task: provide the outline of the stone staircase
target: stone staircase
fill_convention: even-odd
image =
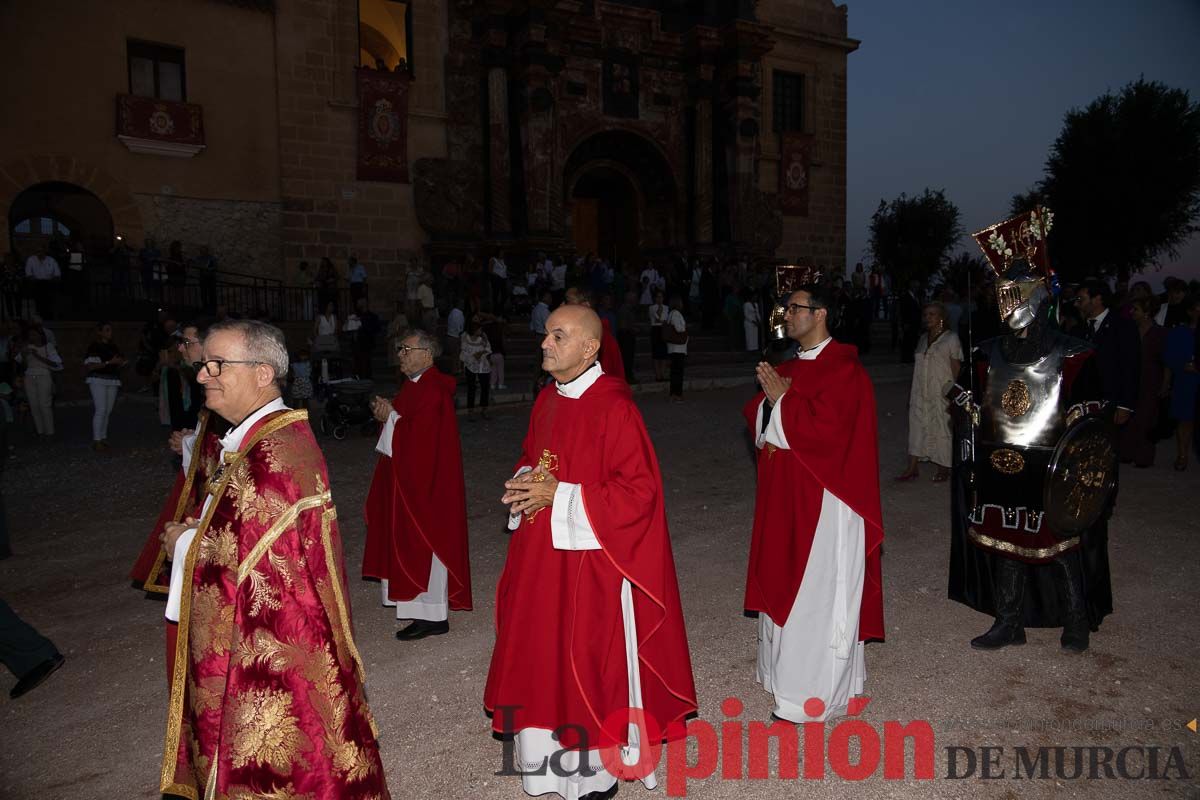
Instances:
[[[698,320],[690,332],[688,358],[685,373],[685,392],[705,389],[754,384],[754,365],[760,360],[758,355],[738,349],[726,332],[701,332]],[[530,332],[527,321],[511,321],[505,329],[505,382],[508,389],[492,392],[489,403],[493,406],[529,402],[534,398],[534,382],[541,360],[539,347],[541,339]],[[864,363],[876,383],[907,381],[911,373],[911,365],[900,364],[897,351],[890,349],[891,337],[890,323],[879,321],[872,325],[870,352],[863,356]],[[669,382],[654,380],[649,325],[638,325],[635,349],[634,372],[637,383],[632,387],[635,393],[667,392]],[[396,390],[392,367],[388,366],[386,354],[381,347],[374,357],[372,366],[379,394],[386,396]],[[460,375],[460,388],[456,398],[459,408],[466,408],[465,378]]]

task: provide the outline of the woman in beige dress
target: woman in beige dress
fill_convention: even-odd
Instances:
[[[909,407],[908,467],[894,480],[907,481],[919,477],[918,463],[928,460],[938,466],[932,481],[943,482],[949,478],[952,448],[951,422],[946,394],[958,375],[963,358],[962,346],[956,333],[948,330],[945,307],[940,303],[929,303],[923,309],[924,332],[917,343]]]

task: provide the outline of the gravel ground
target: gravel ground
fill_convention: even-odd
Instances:
[[[1123,473],[1121,507],[1110,529],[1116,610],[1081,657],[1060,652],[1055,631],[1031,631],[1029,646],[981,655],[966,645],[990,620],[944,598],[949,527],[947,487],[927,481],[897,485],[889,477],[901,468],[906,438],[906,385],[893,383],[879,387],[885,528],[884,581],[888,641],[867,647],[869,705],[861,718],[879,732],[887,721],[928,720],[937,738],[933,780],[901,780],[884,780],[882,766],[864,781],[848,781],[828,770],[825,780],[722,780],[718,775],[687,783],[688,796],[700,798],[867,797],[961,798],[1200,796],[1200,736],[1184,727],[1196,714],[1198,641],[1192,632],[1200,538],[1195,514],[1200,468],[1176,474],[1164,449],[1158,468]],[[0,595],[67,654],[67,665],[44,686],[15,703],[0,694],[0,798],[154,798],[164,721],[161,607],[130,588],[124,577],[173,478],[148,405],[126,401],[117,407],[112,452],[98,455],[86,448],[86,410],[64,409],[60,441],[41,449],[27,443],[9,463],[4,485],[15,557],[0,563]],[[500,776],[501,750],[480,707],[492,640],[493,597],[507,542],[498,498],[527,424],[528,406],[496,410],[491,421],[463,420],[476,610],[452,615],[450,636],[399,644],[392,635],[398,624],[379,604],[378,584],[351,580],[358,644],[365,660],[371,704],[380,725],[384,761],[394,798],[523,798],[517,777]],[[667,505],[703,719],[719,725],[726,697],[743,701],[742,723],[765,720],[771,703],[754,681],[755,622],[743,617],[741,605],[755,478],[739,414],[748,386],[691,393],[685,405],[669,405],[661,393],[638,397],[665,473]],[[1050,779],[1012,779],[1016,747],[1089,746],[1113,748],[1159,746],[1158,772],[1165,771],[1172,746],[1178,748],[1188,779],[1172,768],[1168,780],[1062,780]],[[351,576],[357,574],[365,531],[360,513],[374,460],[370,438],[353,436],[326,446]],[[947,779],[947,748],[1005,747],[999,778]],[[621,797],[663,797],[626,784]],[[1127,766],[1136,774],[1144,760],[1133,754]]]

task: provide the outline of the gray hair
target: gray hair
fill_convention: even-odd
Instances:
[[[432,358],[435,359],[442,355],[443,349],[440,340],[432,334],[422,329],[408,329],[401,335],[401,341],[408,338],[417,338],[420,347],[428,348]]]
[[[261,321],[228,319],[212,324],[205,333],[206,338],[218,332],[228,331],[240,334],[244,342],[247,359],[259,362],[273,368],[275,383],[282,389],[286,382],[289,368],[289,358],[284,334],[279,328]]]

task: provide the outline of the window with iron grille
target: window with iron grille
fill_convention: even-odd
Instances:
[[[773,71],[773,129],[776,133],[791,132],[799,132],[804,130],[804,75],[777,71]]]
[[[129,94],[178,102],[186,102],[186,87],[183,49],[159,44],[129,40],[127,46],[129,81]]]

